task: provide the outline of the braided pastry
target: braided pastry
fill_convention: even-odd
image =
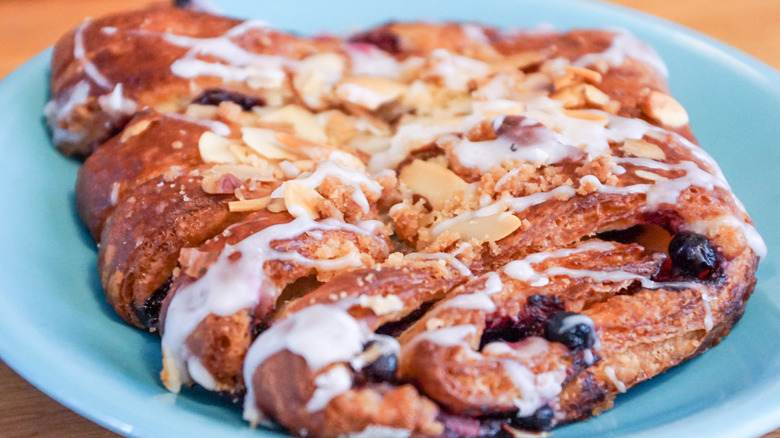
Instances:
[[[55,144],[66,154],[88,156],[78,175],[76,195],[79,214],[99,245],[99,269],[108,300],[126,322],[162,334],[163,384],[174,393],[190,383],[244,398],[244,416],[251,424],[280,424],[299,436],[444,437],[510,436],[519,430],[542,431],[608,410],[617,394],[715,346],[741,317],[766,247],[712,158],[695,142],[684,108],[667,93],[665,66],[651,48],[627,33],[581,30],[566,33],[505,31],[473,24],[390,23],[347,38],[304,38],[282,33],[261,22],[236,20],[158,4],[147,9],[87,21],[57,43],[52,64],[52,100],[46,111]]]

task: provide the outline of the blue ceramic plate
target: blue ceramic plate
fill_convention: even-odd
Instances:
[[[474,20],[502,26],[531,26],[546,21],[560,28],[623,26],[654,45],[669,64],[673,94],[688,108],[697,137],[719,162],[738,196],[743,200],[770,248],[770,257],[760,265],[758,286],[743,319],[720,347],[618,397],[615,408],[595,419],[557,429],[555,438],[580,436],[629,437],[704,436],[711,438],[757,436],[780,425],[780,303],[777,250],[780,246],[780,228],[774,226],[780,213],[777,175],[780,152],[777,142],[780,137],[780,75],[769,67],[724,45],[673,24],[626,9],[574,0],[523,1],[517,0],[400,0],[381,2],[354,0],[335,2],[301,1],[255,2],[228,0],[218,3],[231,15],[263,18],[281,28],[305,32],[326,30],[339,32],[392,19],[449,19]],[[51,52],[44,52],[0,82],[0,156],[4,162],[0,176],[0,246],[4,252],[0,272],[0,358],[43,391],[74,410],[116,432],[132,436],[249,437],[276,437],[277,433],[251,429],[241,420],[239,410],[201,391],[192,390],[178,396],[167,394],[158,381],[160,358],[158,339],[124,325],[104,300],[95,266],[96,250],[75,212],[73,188],[78,163],[53,151],[40,118],[47,95],[47,67]]]

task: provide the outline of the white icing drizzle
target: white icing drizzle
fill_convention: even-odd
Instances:
[[[226,247],[220,254],[219,258],[208,270],[204,276],[177,291],[172,300],[166,314],[162,344],[165,367],[170,376],[165,385],[173,392],[178,392],[182,383],[189,382],[192,374],[189,370],[189,363],[192,358],[185,341],[200,322],[210,314],[221,316],[230,316],[245,308],[253,309],[263,298],[275,300],[280,290],[267,280],[264,271],[265,262],[271,260],[291,261],[306,266],[311,266],[324,270],[337,270],[352,266],[361,266],[361,256],[354,251],[342,257],[322,260],[310,259],[296,252],[282,252],[272,248],[271,243],[278,240],[294,238],[312,230],[332,231],[343,230],[364,234],[369,233],[363,228],[330,219],[317,222],[303,216],[288,223],[271,226],[246,238],[234,245]],[[242,254],[238,260],[231,261],[231,256],[236,253]]]
[[[624,271],[602,271],[578,269],[573,269],[555,266],[540,272],[535,270],[531,265],[540,263],[550,258],[560,258],[587,251],[608,251],[615,248],[612,243],[596,240],[590,240],[581,243],[573,248],[549,251],[532,254],[524,259],[510,262],[503,268],[506,275],[514,279],[526,282],[535,287],[540,287],[549,284],[550,277],[560,275],[572,278],[589,278],[596,282],[640,281],[643,287],[648,289],[671,288],[686,288],[700,290],[704,288],[697,282],[656,282],[640,275]]]
[[[452,254],[439,252],[437,253],[410,253],[404,257],[415,260],[442,260],[451,265],[463,276],[468,276],[472,275],[471,270],[462,262],[456,258],[457,253],[453,252]],[[396,204],[400,206],[404,204]]]
[[[606,366],[604,369],[605,373],[615,386],[617,390],[621,393],[625,393],[627,389],[625,384],[616,377],[615,371],[612,366]]]
[[[562,390],[562,385],[566,377],[566,372],[565,367],[561,366],[556,370],[535,374],[531,370],[517,362],[510,360],[504,360],[502,363],[506,372],[514,384],[521,392],[523,398],[515,398],[512,403],[518,408],[517,417],[526,417],[531,415],[549,401],[556,398]]]
[[[686,225],[690,230],[701,234],[717,235],[723,227],[730,227],[738,229],[745,238],[748,245],[759,258],[765,258],[767,254],[767,246],[755,228],[734,215],[728,214]]]
[[[458,157],[461,164],[468,167],[477,168],[484,172],[506,160],[521,160],[537,164],[547,164],[559,162],[566,158],[572,157],[579,153],[579,149],[561,142],[558,134],[543,126],[537,126],[528,129],[528,135],[535,140],[532,144],[523,145],[505,135],[500,136],[493,140],[474,142],[465,137],[454,147],[453,151]],[[523,127],[536,124],[534,119],[525,119],[522,123]]]
[[[52,131],[53,141],[56,144],[69,143],[78,143],[82,141],[86,135],[84,130],[74,131],[70,131],[59,126],[59,122],[67,117],[70,112],[77,106],[86,103],[91,89],[89,82],[85,80],[81,80],[73,86],[61,96],[48,102],[44,108],[44,114]]]
[[[405,429],[400,429],[383,426],[369,426],[360,432],[352,434],[345,435],[339,438],[408,438],[411,436],[411,432]]]
[[[550,199],[560,197],[569,197],[574,196],[576,192],[572,187],[566,186],[560,186],[550,191],[537,193],[523,197],[505,197],[480,209],[466,212],[449,219],[443,220],[432,229],[434,235],[440,234],[457,223],[471,220],[478,217],[483,217],[497,214],[508,208],[516,213],[524,210],[532,206],[543,203]]]
[[[216,76],[221,78],[225,81],[249,81],[249,85],[255,88],[280,88],[286,79],[284,67],[294,67],[298,62],[281,56],[255,54],[243,48],[234,42],[232,38],[238,37],[253,29],[266,29],[270,27],[266,22],[258,20],[247,20],[231,29],[222,36],[213,38],[196,38],[178,35],[167,32],[163,34],[163,39],[176,46],[190,48],[185,56],[175,61],[171,66],[172,73],[184,78],[193,78],[199,76]],[[196,57],[199,55],[213,56],[227,63],[205,61]]]
[[[344,45],[344,48],[351,61],[353,76],[380,76],[395,79],[400,78],[402,70],[401,66],[395,59],[373,45],[349,43]]]
[[[98,103],[104,112],[116,114],[132,114],[136,112],[137,108],[137,103],[134,101],[124,96],[123,91],[123,84],[118,83],[110,93],[105,95],[99,96],[97,99]]]
[[[481,26],[470,23],[465,23],[460,25],[461,29],[465,35],[467,37],[473,41],[483,44],[490,44],[490,40],[485,33],[483,28]]]
[[[313,173],[300,175],[294,182],[308,188],[315,189],[319,187],[327,177],[337,178],[344,184],[350,186],[354,189],[351,198],[366,214],[370,209],[369,202],[364,191],[372,192],[376,194],[381,194],[382,188],[379,183],[372,179],[362,170],[344,165],[335,160],[331,159],[318,164],[316,169]],[[271,198],[283,198],[285,187],[287,183],[285,182],[271,193]]]
[[[496,310],[496,306],[487,294],[483,293],[474,293],[472,294],[468,294],[460,295],[446,301],[441,307],[444,308],[453,308],[473,310],[480,310],[488,312],[493,312]]]
[[[490,67],[483,62],[462,56],[453,54],[444,49],[437,49],[430,53],[429,59],[435,63],[431,73],[442,78],[449,89],[466,91],[469,81],[487,76],[490,72]]]
[[[426,331],[416,336],[407,347],[424,340],[432,342],[442,346],[453,346],[462,344],[468,336],[476,336],[477,332],[476,327],[470,324],[466,324]]]
[[[191,123],[199,124],[206,127],[213,132],[218,135],[225,137],[231,135],[231,129],[225,124],[219,121],[200,119],[183,114],[177,113],[165,113],[165,116],[171,118]]]
[[[97,85],[103,88],[107,89],[111,88],[111,84],[106,77],[102,75],[95,65],[91,61],[86,58],[86,53],[84,45],[84,38],[83,34],[86,27],[90,24],[91,20],[87,19],[80,25],[76,29],[74,37],[74,48],[73,55],[83,66],[85,74]]]
[[[352,378],[350,373],[344,365],[337,365],[315,378],[315,383],[317,388],[305,408],[310,412],[316,412],[321,410],[335,397],[349,390],[352,385]]]
[[[619,66],[623,64],[626,58],[631,58],[643,62],[656,70],[656,72],[665,77],[668,77],[668,70],[665,64],[658,54],[650,45],[624,30],[617,28],[618,33],[613,39],[609,48],[605,51],[601,53],[591,54],[587,54],[572,62],[573,65],[583,67],[589,67],[601,59],[611,66]]]
[[[376,153],[371,156],[368,167],[371,172],[378,172],[385,169],[390,169],[395,167],[403,161],[411,151],[415,148],[423,146],[434,141],[441,135],[453,132],[454,128],[446,126],[426,126],[419,124],[408,124],[400,126],[395,134],[392,138],[388,149]]]
[[[548,351],[550,346],[550,342],[543,338],[538,336],[530,336],[518,342],[513,343],[509,343],[501,341],[493,342],[488,344],[483,347],[482,352],[484,355],[499,356],[508,354],[520,358],[530,358],[544,353]]]
[[[247,354],[244,364],[244,377],[247,388],[244,404],[244,418],[251,422],[263,417],[256,404],[254,387],[252,380],[255,372],[268,358],[281,351],[289,351],[304,358],[311,370],[315,372],[331,364],[349,361],[362,351],[364,345],[371,337],[371,332],[344,310],[334,306],[318,304],[304,309],[275,324],[261,334],[252,344]],[[331,399],[351,388],[351,377],[344,366],[333,367],[342,371],[331,371],[317,377],[317,390],[307,405],[307,409],[314,411],[324,408]]]

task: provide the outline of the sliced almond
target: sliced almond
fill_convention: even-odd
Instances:
[[[121,135],[120,140],[123,144],[125,142],[130,138],[140,134],[146,130],[151,124],[151,120],[141,120],[125,128]]]
[[[665,177],[648,171],[642,170],[635,170],[635,175],[641,178],[653,181],[665,181],[669,179]]]
[[[674,128],[678,128],[687,125],[689,121],[689,117],[683,106],[673,98],[667,94],[656,91],[652,91],[646,97],[641,106],[642,111],[650,118],[664,125]]]
[[[256,199],[233,201],[228,203],[230,212],[242,212],[255,211],[260,210],[267,207],[271,202],[271,197],[265,197]]]
[[[604,114],[596,112],[584,110],[576,110],[564,109],[563,111],[566,116],[590,121],[597,122],[605,126],[609,122],[609,118]]]
[[[402,183],[414,193],[424,197],[431,203],[434,208],[442,206],[446,200],[450,198],[457,192],[465,192],[469,189],[470,185],[452,171],[438,164],[415,159],[412,163],[402,168],[399,177],[400,182]]]
[[[553,94],[551,98],[562,103],[564,108],[570,109],[584,106],[587,101],[586,98],[583,87],[575,85],[571,85],[560,89]]]
[[[230,152],[237,157],[239,163],[253,166],[264,167],[269,167],[270,165],[269,160],[261,156],[255,151],[247,146],[242,144],[231,144],[229,147]]]
[[[286,181],[284,188],[284,201],[287,211],[294,217],[307,216],[313,219],[319,217],[317,206],[323,198],[317,191],[313,189],[292,181]]]
[[[576,77],[581,78],[589,82],[596,83],[600,83],[602,80],[602,76],[599,72],[589,69],[581,67],[575,66],[565,66],[564,70]]]
[[[473,239],[480,241],[486,241],[495,242],[509,235],[520,227],[522,222],[518,217],[508,212],[503,212],[497,214],[481,217],[476,217],[470,220],[457,223],[448,228],[448,230],[459,234],[461,240],[467,241]]]
[[[293,85],[305,103],[310,107],[314,109],[321,109],[327,105],[333,87],[342,77],[345,67],[346,62],[344,57],[334,53],[324,53],[310,56],[302,60],[299,65],[296,74],[293,79]]]
[[[284,199],[280,198],[274,198],[276,199],[271,199],[270,203],[266,207],[270,212],[277,213],[281,212],[286,211],[286,207]]]
[[[558,76],[554,77],[553,83],[555,90],[560,90],[567,87],[578,84],[577,77],[573,74],[567,71],[565,74]]]
[[[665,160],[666,156],[663,150],[658,146],[642,139],[627,139],[620,148],[624,152],[636,157],[647,158],[654,160]]]
[[[265,129],[244,127],[242,130],[242,140],[252,149],[264,157],[275,160],[288,160],[292,161],[301,158],[296,152],[286,147],[277,141],[276,132]]]
[[[298,137],[303,138],[312,142],[323,144],[327,143],[328,138],[324,128],[318,121],[314,114],[299,105],[288,105],[280,109],[268,113],[262,116],[260,120],[263,122],[278,123],[288,123],[292,125],[294,134]]]
[[[600,106],[607,105],[610,101],[610,97],[605,93],[591,84],[585,84],[582,86],[583,94],[587,102],[593,105]]]
[[[292,162],[301,172],[304,172],[312,170],[315,166],[316,163],[312,160],[299,160]]]
[[[204,162],[211,163],[218,163],[237,164],[239,159],[231,152],[230,147],[235,144],[232,140],[220,136],[210,131],[206,131],[201,136],[198,144],[200,155]]]
[[[384,104],[395,100],[402,96],[406,91],[408,87],[404,84],[398,81],[388,78],[376,76],[356,76],[345,78],[336,89],[336,96],[340,99],[363,107],[369,110],[375,110]]]

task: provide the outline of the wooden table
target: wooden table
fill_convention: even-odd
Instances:
[[[726,42],[780,69],[780,0],[714,0],[706,1],[654,0],[613,0],[613,2],[658,15],[692,28]],[[1,0],[0,5],[0,78],[32,56],[52,44],[64,33],[89,16],[99,16],[111,11],[134,8],[151,2],[146,0]],[[26,437],[111,437],[116,435],[90,422],[50,399],[23,380],[0,361],[0,436],[5,438]],[[765,437],[780,438],[780,428]]]

